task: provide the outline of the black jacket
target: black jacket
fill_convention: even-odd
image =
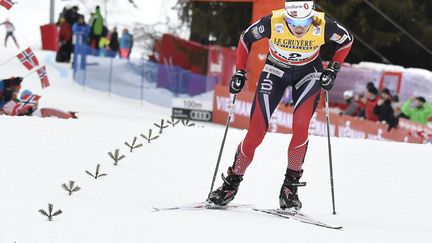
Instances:
[[[397,127],[398,123],[398,122],[394,115],[394,111],[391,104],[391,99],[386,99],[383,104],[375,106],[373,111],[378,117],[379,121],[385,121],[389,126],[389,130],[392,128]]]

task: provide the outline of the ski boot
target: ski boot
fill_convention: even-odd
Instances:
[[[225,178],[223,174],[222,175],[223,185],[214,191],[210,193],[210,194],[207,200],[208,203],[218,206],[225,206],[233,200],[238,190],[240,183],[243,179],[243,176],[234,174],[231,167],[229,167],[228,170],[228,174]]]
[[[304,186],[307,184],[304,182],[298,182],[302,175],[303,171],[304,170],[298,171],[296,171],[288,169],[285,175],[285,179],[281,188],[279,199],[280,209],[284,210],[295,211],[295,212],[300,210],[302,206],[302,204],[299,199],[297,190],[299,186]]]

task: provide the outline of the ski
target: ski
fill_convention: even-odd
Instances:
[[[253,206],[249,204],[232,204],[225,206],[219,206],[212,204],[207,203],[209,202],[200,202],[198,203],[194,203],[182,205],[178,206],[161,208],[162,207],[153,207],[153,209],[157,212],[161,211],[178,210],[189,210],[204,209],[225,210],[229,209],[246,208],[252,208]]]
[[[288,219],[293,219],[299,221],[303,223],[309,224],[326,228],[333,229],[341,229],[344,227],[342,226],[332,226],[325,223],[323,223],[301,212],[295,212],[285,211],[273,209],[261,209],[253,208],[254,211],[260,212],[272,215],[277,216]]]

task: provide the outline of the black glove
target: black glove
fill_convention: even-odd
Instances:
[[[236,72],[233,76],[230,82],[230,86],[229,91],[231,94],[236,94],[240,92],[244,86],[245,82],[247,79],[245,75],[246,75],[246,71],[240,69],[236,71]]]
[[[337,62],[330,62],[327,68],[322,71],[322,73],[320,77],[321,87],[326,90],[328,91],[332,88],[334,84],[334,80],[336,79],[337,74],[339,71],[341,67],[339,63]]]

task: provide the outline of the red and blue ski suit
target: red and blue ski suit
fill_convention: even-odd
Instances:
[[[287,87],[292,86],[294,110],[292,131],[293,135],[288,148],[288,168],[297,171],[301,171],[308,145],[308,134],[309,124],[318,104],[321,88],[319,78],[323,69],[322,61],[320,55],[320,47],[327,42],[332,41],[336,43],[337,47],[332,61],[343,63],[351,48],[353,41],[352,35],[343,27],[320,12],[315,12],[314,21],[305,35],[300,38],[295,37],[288,28],[282,9],[273,11],[271,15],[265,17],[254,23],[243,32],[240,38],[237,50],[237,69],[246,70],[247,59],[253,43],[265,38],[269,38],[269,53],[259,80],[251,109],[250,124],[247,134],[238,147],[231,171],[238,175],[243,175],[253,159],[256,148],[261,144],[268,129],[271,116],[278,105]]]

